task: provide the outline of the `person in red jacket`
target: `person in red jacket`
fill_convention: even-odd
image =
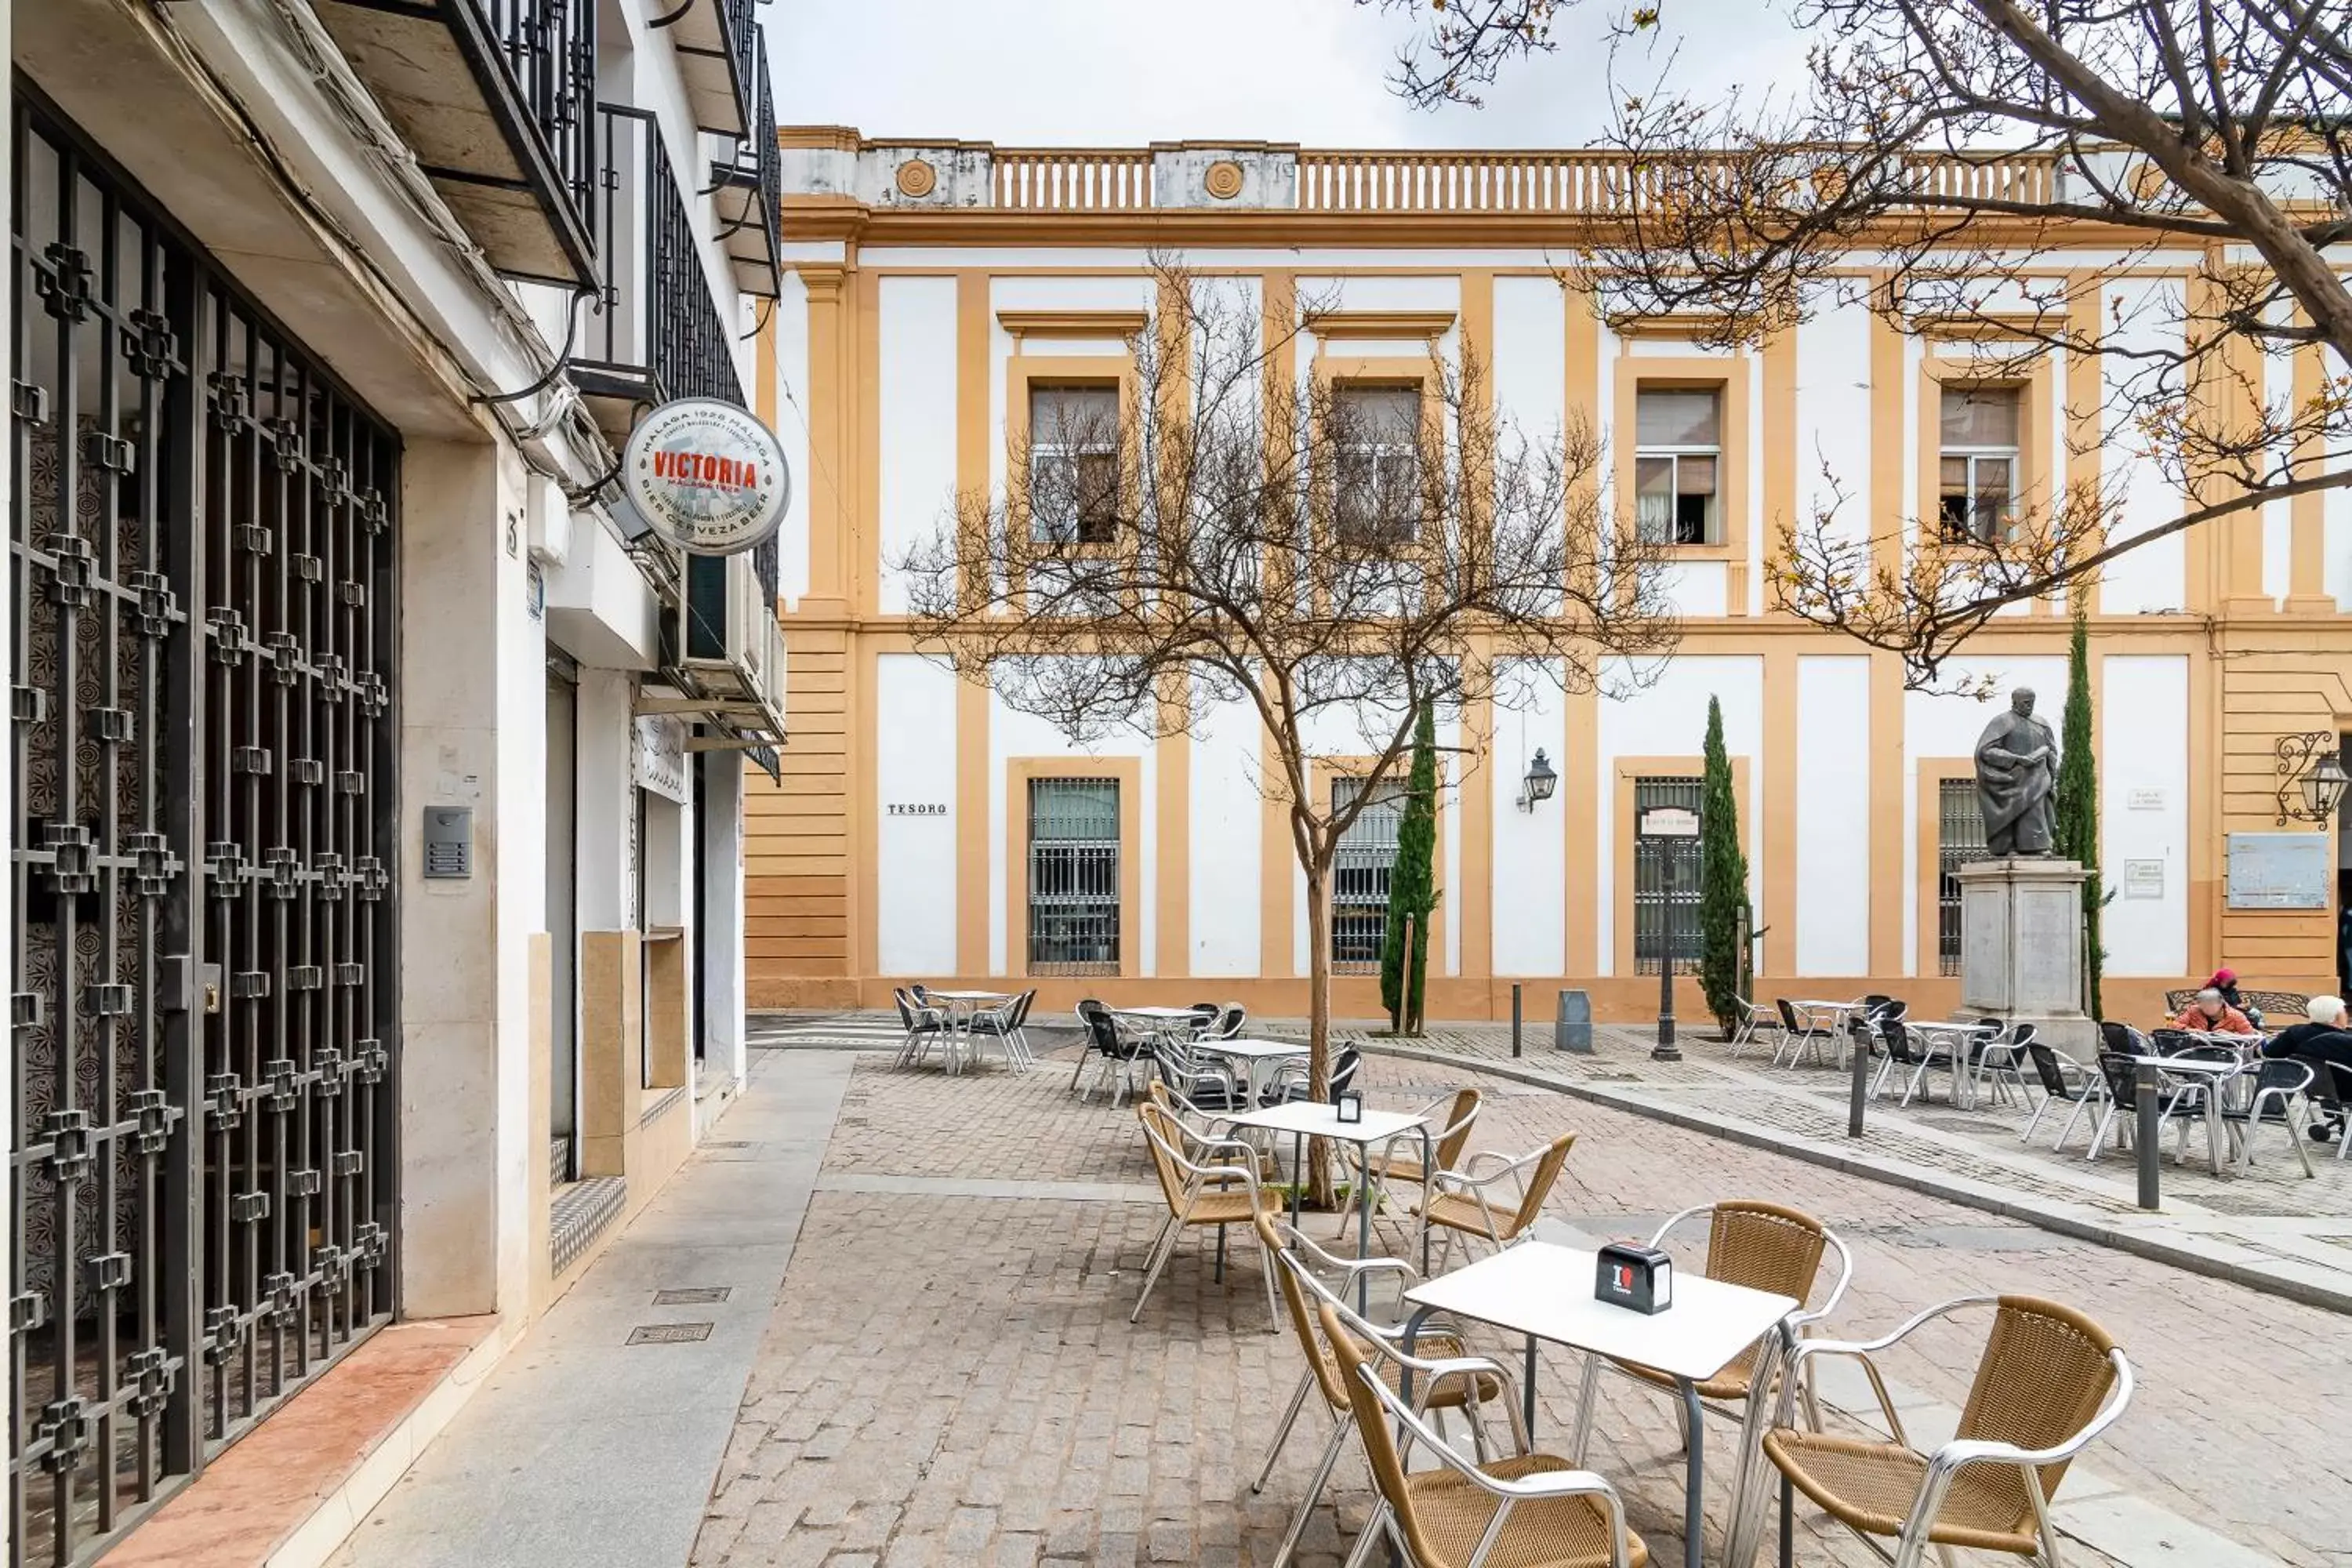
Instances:
[[[2192,1003],[2173,1020],[2172,1026],[2182,1030],[2238,1035],[2253,1035],[2259,1032],[2242,1011],[2228,1003],[2219,989],[2209,986],[2200,992]]]

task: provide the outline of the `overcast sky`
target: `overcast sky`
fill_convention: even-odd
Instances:
[[[815,5],[786,0],[761,12],[775,58],[779,120],[789,124],[850,124],[870,137],[992,141],[1003,145],[1136,145],[1157,140],[1268,140],[1319,146],[1573,146],[1590,139],[1605,116],[1604,12],[1571,13],[1559,26],[1559,52],[1518,62],[1479,110],[1414,110],[1392,95],[1387,81],[1406,20],[1344,0],[866,0],[861,5]],[[1678,84],[1695,92],[1794,83],[1803,50],[1769,0],[1669,0]]]

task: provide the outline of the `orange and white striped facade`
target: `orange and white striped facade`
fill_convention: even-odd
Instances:
[[[1582,153],[1356,153],[1196,142],[1118,151],[1021,151],[979,143],[879,141],[823,127],[785,131],[787,292],[760,341],[761,405],[782,436],[796,475],[782,567],[792,737],[780,789],[755,783],[747,806],[748,993],[752,1005],[880,1005],[907,978],[1156,1001],[1235,998],[1273,1015],[1305,1011],[1305,899],[1281,811],[1255,788],[1265,742],[1249,714],[1200,707],[1179,737],[1081,748],[914,652],[892,558],[939,527],[956,492],[998,489],[1033,386],[1118,380],[1129,335],[1155,310],[1152,250],[1254,291],[1270,320],[1312,298],[1335,321],[1290,343],[1296,374],[1391,374],[1411,355],[1475,353],[1502,409],[1532,432],[1580,414],[1610,435],[1610,481],[1631,495],[1643,391],[1702,389],[1714,398],[1707,537],[1677,548],[1673,581],[1685,635],[1654,682],[1627,700],[1552,693],[1527,711],[1474,712],[1439,739],[1461,746],[1441,810],[1431,1017],[1507,1016],[1511,982],[1589,988],[1603,1018],[1654,1011],[1657,983],[1637,965],[1634,806],[1644,782],[1696,774],[1708,696],[1721,699],[1750,863],[1762,991],[1807,996],[1888,991],[1940,1012],[1958,1000],[1938,945],[1947,809],[1992,708],[1965,697],[1905,691],[1898,661],[1770,610],[1765,556],[1785,519],[1811,515],[1835,484],[1859,516],[1934,518],[1949,450],[1942,389],[1985,340],[1836,305],[1751,350],[1706,350],[1672,320],[1612,329],[1552,265],[1643,196],[1640,175],[1613,155]],[[2333,989],[2336,850],[2323,909],[2235,908],[2226,895],[2229,835],[2327,829],[2277,822],[2279,738],[2352,725],[2352,496],[2311,494],[2140,548],[2087,591],[2100,765],[2109,1013],[2134,1016],[2223,962],[2263,988]],[[1029,805],[1039,779],[1115,783],[1118,942],[1112,973],[1032,977]],[[2117,437],[2090,442],[2113,369],[2053,350],[2020,361],[2005,415],[2021,495],[2096,478],[2122,493],[2126,531],[2168,521],[2182,498]],[[2091,230],[2032,259],[2082,311],[2159,322],[2205,257]],[[2053,729],[2065,701],[2067,605],[2050,599],[1997,616],[1950,673],[2033,687]],[[2023,158],[1953,170],[1950,177],[2030,194],[2059,177],[2048,163]],[[2317,348],[2247,367],[2278,398],[2318,387]],[[1519,783],[1538,748],[1559,771],[1556,796],[1523,811]],[[1376,1012],[1371,980],[1343,975],[1336,1012]],[[1344,777],[1353,746],[1335,739],[1326,779]]]

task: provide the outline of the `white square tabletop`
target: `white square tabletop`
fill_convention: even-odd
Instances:
[[[1791,1298],[1675,1272],[1672,1307],[1653,1315],[1596,1300],[1597,1253],[1540,1241],[1526,1241],[1407,1290],[1404,1300],[1413,1306],[1488,1323],[1513,1332],[1637,1363],[1696,1382],[1712,1376],[1798,1306]]]
[[[933,997],[960,1001],[1010,999],[1013,993],[995,991],[951,990],[930,990],[927,994]]]
[[[1305,1057],[1309,1055],[1309,1047],[1306,1043],[1247,1037],[1213,1038],[1192,1041],[1193,1050],[1221,1057],[1255,1060]]]
[[[1335,1107],[1326,1102],[1297,1100],[1243,1114],[1218,1118],[1234,1125],[1259,1128],[1271,1131],[1317,1136],[1368,1144],[1425,1126],[1428,1118],[1420,1114],[1364,1108],[1360,1122],[1339,1123]]]
[[[1143,1006],[1114,1006],[1108,1009],[1116,1016],[1165,1019],[1188,1018],[1206,1016],[1192,1008],[1158,1005]]]

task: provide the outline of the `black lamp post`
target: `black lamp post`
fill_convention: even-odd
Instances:
[[[1654,1061],[1672,1062],[1683,1059],[1676,1042],[1676,1024],[1674,1013],[1673,983],[1674,973],[1676,900],[1675,897],[1676,846],[1673,839],[1660,840],[1662,886],[1664,893],[1661,907],[1661,984],[1656,1043],[1650,1056]]]

